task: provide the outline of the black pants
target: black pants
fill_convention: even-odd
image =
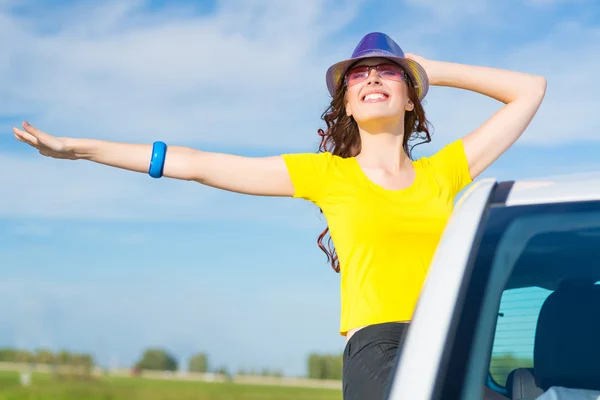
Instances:
[[[343,356],[343,400],[383,400],[387,399],[393,377],[409,325],[408,323],[385,323],[368,326],[361,329],[352,336],[346,345]]]

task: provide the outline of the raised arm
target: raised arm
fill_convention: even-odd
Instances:
[[[508,149],[523,133],[530,123],[537,112],[545,95],[546,87],[546,81],[544,77],[518,72],[493,68],[428,60],[412,55],[406,55],[423,64],[429,76],[432,85],[453,87],[473,91],[493,98],[505,104],[502,108],[478,128],[464,137],[463,141],[471,175],[473,179],[477,177]]]
[[[168,146],[162,175],[171,178],[198,182],[212,187],[245,194],[265,196],[293,196],[294,190],[285,162],[281,156],[253,158],[227,154],[206,152],[179,146]],[[12,128],[17,139],[34,147],[43,155],[54,158],[75,160],[82,159],[122,169],[143,173],[148,173],[152,150],[152,144],[130,144],[87,139],[65,138],[57,138],[34,127],[25,122],[22,129]]]

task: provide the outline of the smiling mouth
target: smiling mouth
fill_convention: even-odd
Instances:
[[[364,102],[369,103],[373,103],[385,101],[390,97],[386,94],[382,93],[371,93],[366,95],[362,98],[363,103]]]

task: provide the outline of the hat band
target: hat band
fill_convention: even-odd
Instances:
[[[386,50],[376,49],[367,49],[358,52],[352,55],[352,58],[372,56],[385,56],[398,57],[397,55],[393,53]]]

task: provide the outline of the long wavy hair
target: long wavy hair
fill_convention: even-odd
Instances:
[[[342,79],[338,89],[327,109],[323,112],[321,119],[326,123],[326,130],[318,129],[321,140],[318,152],[328,152],[343,158],[355,157],[361,152],[361,140],[357,123],[352,116],[347,116],[345,107],[347,88]],[[429,129],[430,123],[426,118],[423,106],[416,93],[410,75],[406,73],[406,80],[409,98],[414,104],[413,110],[405,112],[404,127],[403,150],[412,161],[412,149],[417,145],[431,142],[431,136]],[[327,259],[335,272],[340,273],[340,263],[330,234],[325,247],[324,240],[329,232],[329,226],[319,235],[317,242],[320,249],[327,255]],[[414,141],[418,142],[411,145]]]

